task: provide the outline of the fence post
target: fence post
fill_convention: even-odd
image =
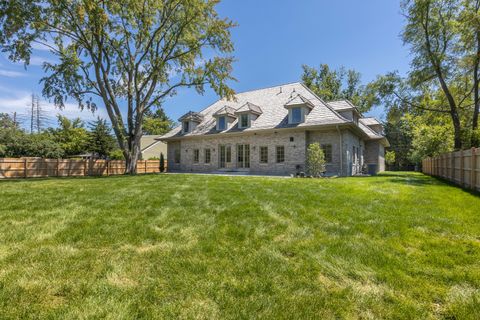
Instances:
[[[56,175],[58,178],[59,174],[59,160],[57,157],[56,166]]]
[[[27,160],[25,157],[24,162],[24,178],[27,178],[28,174],[27,176]]]
[[[149,160],[145,160],[145,167],[144,170],[146,174],[147,172],[147,161]]]
[[[106,173],[108,177],[109,175],[109,161],[107,158],[106,163]]]
[[[471,168],[470,175],[470,185],[471,189],[475,190],[476,188],[476,175],[477,177],[476,170],[476,148],[472,148],[471,151],[471,161],[470,170]]]
[[[460,184],[463,188],[464,184],[464,152],[463,150],[464,149],[460,150]]]

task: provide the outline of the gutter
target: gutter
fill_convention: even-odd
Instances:
[[[340,146],[339,144],[340,152],[340,169],[339,176],[341,176],[343,171],[343,136],[340,130],[338,125],[337,124],[336,128],[339,134]]]

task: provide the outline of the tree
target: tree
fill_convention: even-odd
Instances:
[[[307,171],[310,176],[318,177],[326,171],[326,165],[325,156],[323,151],[318,143],[313,143],[308,146],[307,153]]]
[[[160,172],[164,172],[165,170],[165,161],[163,152],[161,152],[160,155],[160,167],[159,165]]]
[[[140,148],[143,119],[146,111],[161,104],[164,99],[175,94],[179,87],[192,87],[202,94],[206,85],[210,85],[216,93],[223,97],[233,97],[233,90],[226,84],[231,78],[233,57],[227,56],[234,50],[230,37],[230,30],[235,23],[219,17],[215,9],[218,0],[119,0],[115,1],[77,0],[66,1],[52,0],[11,0],[0,2],[0,44],[2,51],[7,52],[11,60],[29,62],[33,43],[40,43],[48,47],[58,59],[59,63],[46,63],[45,70],[49,73],[42,81],[44,85],[43,94],[52,99],[59,108],[64,107],[67,97],[72,97],[81,108],[96,109],[95,97],[101,101],[108,114],[115,135],[126,160],[126,173],[135,173],[137,161],[141,153]],[[215,56],[209,59],[203,58],[207,51]]]
[[[372,92],[367,91],[367,87],[361,85],[361,77],[360,73],[354,70],[346,70],[342,67],[337,70],[333,70],[326,64],[321,64],[318,69],[304,65],[302,67],[303,69],[302,80],[305,85],[321,98],[326,101],[346,99],[350,101],[355,105],[363,112],[368,111],[376,101],[374,100],[375,96]]]
[[[93,153],[97,153],[99,157],[105,159],[116,147],[114,138],[111,134],[110,128],[105,120],[99,118],[90,124],[90,130],[88,133],[88,138],[86,148],[86,150]]]
[[[391,108],[387,114],[386,121],[384,128],[385,135],[390,143],[388,150],[394,152],[395,156],[395,162],[389,166],[395,170],[411,170],[414,165],[410,158],[412,147],[413,132],[412,123],[408,121],[409,117],[405,117],[405,114],[394,108]]]
[[[407,20],[403,35],[404,42],[409,45],[413,57],[412,64],[412,69],[406,82],[391,74],[383,80],[396,82],[400,89],[393,87],[390,93],[403,103],[411,107],[438,113],[445,113],[450,116],[453,132],[454,148],[458,149],[469,146],[473,140],[471,138],[478,125],[478,71],[480,59],[480,38],[476,37],[480,35],[479,23],[472,16],[478,16],[479,5],[477,0],[403,0],[402,5],[403,12]],[[409,92],[415,93],[415,97],[401,94],[405,88],[409,88]],[[473,114],[462,118],[462,113],[467,109],[473,110]],[[464,135],[470,135],[469,141],[466,145]],[[418,99],[419,96],[429,100]]]
[[[57,115],[58,123],[58,128],[49,128],[48,132],[52,135],[54,141],[58,143],[65,152],[64,156],[72,156],[81,154],[85,152],[87,147],[88,139],[89,135],[87,130],[85,129],[83,121],[79,118],[71,119],[61,115]]]
[[[387,151],[385,155],[385,162],[389,165],[394,165],[396,161],[395,156],[395,151]]]
[[[147,135],[162,135],[166,133],[172,129],[174,123],[171,119],[167,117],[163,109],[158,107],[154,112],[150,110],[145,113],[143,127],[143,133]]]

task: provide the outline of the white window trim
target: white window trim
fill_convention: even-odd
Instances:
[[[305,122],[305,118],[306,114],[305,107],[299,106],[300,107],[295,107],[289,108],[288,113],[288,123],[291,124],[299,124]],[[300,114],[300,121],[298,122],[293,122],[293,109],[295,109],[298,108],[300,109],[301,116]]]
[[[223,131],[228,129],[228,120],[226,116],[218,116],[217,119],[217,125],[216,127],[217,131]],[[225,128],[220,128],[220,119],[223,118],[224,118],[225,124]]]
[[[249,128],[251,124],[251,118],[249,113],[243,113],[245,114],[240,114],[239,116],[238,123],[238,127],[243,129],[244,128]],[[247,116],[247,126],[242,126],[242,118],[243,116]]]

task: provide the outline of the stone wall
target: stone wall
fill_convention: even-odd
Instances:
[[[323,130],[307,131],[300,130],[296,131],[282,131],[263,133],[253,133],[238,135],[219,135],[205,136],[201,138],[190,138],[168,143],[168,165],[170,171],[195,172],[213,172],[233,170],[240,171],[247,171],[254,174],[287,175],[306,170],[305,166],[307,146],[312,143],[327,144],[332,144],[332,162],[327,164],[327,175],[350,175],[360,173],[364,162],[371,163],[380,159],[380,151],[379,143],[375,141],[375,146],[369,142],[365,143],[362,139],[349,130],[341,130],[342,139],[337,130]],[[237,168],[237,144],[250,144],[250,169]],[[231,146],[231,162],[227,162],[225,168],[221,169],[219,164],[220,160],[219,149],[220,145]],[[276,163],[276,146],[285,146],[285,163]],[[268,146],[268,163],[260,163],[260,146]],[[208,147],[212,155],[210,163],[205,163],[205,151]],[[180,164],[175,163],[175,149],[180,150],[181,159]],[[354,163],[353,146],[359,149],[359,158]],[[194,149],[199,149],[199,163],[194,162]],[[342,161],[343,167],[339,166]]]
[[[234,169],[240,171],[244,170],[256,174],[286,175],[305,170],[306,138],[305,131],[291,131],[287,132],[254,133],[239,135],[224,135],[226,136],[216,135],[211,137],[193,138],[168,143],[168,163],[170,171],[195,172],[214,172],[224,170]],[[237,144],[250,144],[250,169],[237,169]],[[226,169],[220,169],[219,162],[220,158],[219,149],[220,145],[231,146],[231,162],[226,164]],[[276,163],[276,146],[284,146],[285,150],[285,161],[281,163]],[[268,146],[268,163],[260,163],[260,146]],[[180,165],[174,163],[174,149],[180,149],[181,155],[181,161]],[[205,149],[210,149],[211,155],[211,159],[210,163],[205,163]],[[194,163],[194,150],[199,149],[200,158],[198,163]]]

